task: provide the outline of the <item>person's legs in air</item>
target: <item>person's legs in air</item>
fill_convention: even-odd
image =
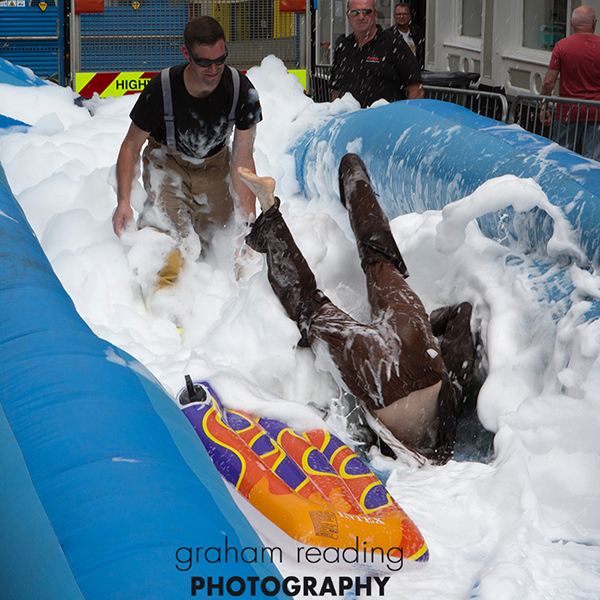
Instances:
[[[373,191],[365,165],[357,155],[347,154],[341,160],[339,171],[340,199],[348,211],[352,229],[355,235],[362,267],[366,274],[368,295],[372,313],[372,326],[387,340],[383,359],[370,351],[364,359],[371,373],[378,372],[377,380],[381,402],[379,406],[368,405],[391,430],[397,438],[414,448],[434,443],[438,414],[438,399],[444,367],[424,305],[405,280],[408,270],[391,232],[390,225]]]
[[[370,179],[363,161],[355,154],[346,154],[341,160],[338,173],[340,197],[342,203],[348,211],[351,226],[355,236],[362,268],[365,273],[370,264],[380,262],[388,262],[394,265],[404,277],[408,277],[408,271],[391,232],[389,222],[379,204],[370,183]]]
[[[404,279],[407,271],[384,214],[371,187],[366,168],[357,155],[346,155],[341,161],[339,175],[341,201],[348,209],[352,228],[355,234],[363,268],[366,272],[370,303],[374,320],[373,325],[377,324],[378,314],[388,318],[384,321],[400,339],[404,350],[398,357],[402,372],[400,377],[391,376],[388,380],[386,407],[375,412],[397,437],[409,445],[411,437],[416,440],[420,435],[431,434],[437,425],[437,437],[433,451],[416,447],[437,462],[445,462],[451,457],[456,433],[456,423],[462,404],[461,388],[467,385],[472,376],[475,353],[470,326],[472,307],[467,303],[434,311],[431,322],[420,300]],[[435,341],[432,323],[435,319],[435,336],[442,336],[441,354]],[[393,388],[398,382],[402,383],[402,388]],[[399,400],[392,400],[397,393]],[[390,345],[390,357],[394,351]],[[428,433],[424,426],[431,427]]]
[[[296,322],[302,335],[300,345],[309,346],[307,334],[312,316],[321,306],[330,301],[317,288],[314,275],[297,246],[279,210],[279,200],[274,197],[275,180],[268,177],[259,177],[247,169],[239,168],[240,176],[257,197],[263,211],[255,222],[250,233],[246,238],[246,243],[255,251],[266,254],[268,269],[268,276],[271,286],[290,318]]]
[[[295,320],[317,355],[324,353],[346,388],[373,410],[399,440],[416,449],[435,445],[438,419],[438,400],[444,367],[423,305],[405,281],[406,267],[392,235],[388,222],[375,197],[363,162],[356,155],[346,155],[340,166],[340,188],[342,200],[348,209],[363,268],[366,272],[373,322],[367,325],[359,323],[330,302],[316,287],[314,276],[295,243],[280,213],[273,194],[275,181],[239,172],[257,195],[263,211],[247,240],[251,248],[267,254],[270,281],[289,316]],[[266,179],[271,190],[262,189]]]

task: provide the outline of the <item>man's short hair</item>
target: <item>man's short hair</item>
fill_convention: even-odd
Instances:
[[[184,30],[184,43],[189,48],[193,48],[194,44],[212,46],[220,40],[226,41],[224,30],[218,21],[212,17],[208,16],[201,16],[193,19],[188,22]]]
[[[397,8],[408,8],[410,11],[410,7],[408,3],[404,2],[401,2],[396,4],[394,10]]]

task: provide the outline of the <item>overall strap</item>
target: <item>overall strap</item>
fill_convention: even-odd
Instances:
[[[161,79],[163,98],[164,116],[166,132],[166,140],[167,146],[174,148],[176,144],[175,137],[174,117],[173,112],[172,97],[170,81],[170,68],[164,68],[161,73]],[[234,68],[228,67],[231,72],[234,90],[232,105],[228,119],[230,126],[235,123],[235,114],[239,98],[240,82],[239,72]]]
[[[161,79],[163,98],[164,117],[166,132],[166,140],[167,146],[174,148],[176,147],[175,134],[174,119],[171,88],[170,79],[170,68],[164,68],[161,73]]]
[[[231,127],[235,122],[235,114],[239,97],[240,83],[240,78],[238,70],[229,66],[230,71],[232,76],[233,85],[234,89],[233,100],[228,120]]]

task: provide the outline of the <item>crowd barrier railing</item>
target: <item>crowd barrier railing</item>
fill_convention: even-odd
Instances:
[[[476,113],[509,124],[518,124],[525,130],[547,138],[566,148],[576,152],[586,157],[600,160],[600,101],[596,101],[533,95],[519,95],[510,100],[500,93],[466,88],[424,85],[425,98],[439,100],[463,106]],[[331,65],[316,65],[312,80],[312,97],[317,103],[330,101],[329,80]]]
[[[515,123],[527,130],[552,140],[563,147],[574,151],[586,157],[596,159],[600,158],[600,133],[599,129],[600,101],[596,101],[533,95],[519,95],[512,101],[508,118],[509,125]]]
[[[314,73],[311,78],[311,83],[312,97],[315,102],[329,102],[331,98],[330,97],[329,82],[331,67],[330,65],[316,64],[314,69]]]
[[[470,89],[425,85],[423,86],[425,98],[439,100],[463,106],[468,109],[477,114],[489,117],[502,122],[506,122],[509,111],[509,107],[507,99],[504,95],[494,92],[490,92]]]

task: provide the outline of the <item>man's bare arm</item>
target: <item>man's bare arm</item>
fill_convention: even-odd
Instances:
[[[424,95],[423,87],[421,83],[413,83],[415,84],[410,84],[406,86],[406,93],[407,99],[423,99]]]
[[[149,135],[149,132],[145,132],[132,122],[121,147],[117,161],[116,171],[117,179],[117,207],[113,215],[113,228],[117,236],[120,236],[123,230],[127,227],[133,216],[130,200],[133,180],[135,176],[136,168],[139,161],[141,150]]]
[[[545,96],[552,96],[559,74],[559,70],[548,69],[545,75],[542,86],[540,90],[540,95]],[[546,108],[546,104],[544,101],[539,117],[541,122],[547,125],[550,125],[552,118],[550,111]]]
[[[559,72],[558,70],[548,69],[545,75],[542,86],[540,90],[540,95],[545,96],[551,96],[554,90],[555,85],[558,78]]]
[[[231,175],[231,182],[237,207],[241,217],[244,221],[248,222],[251,214],[256,214],[256,199],[254,194],[241,179],[238,172],[238,167],[242,167],[254,173],[256,171],[253,157],[254,143],[256,132],[256,126],[248,130],[243,130],[235,129],[232,150],[231,167],[230,171]]]
[[[331,103],[339,97],[339,91],[335,89],[332,89],[331,94]]]

